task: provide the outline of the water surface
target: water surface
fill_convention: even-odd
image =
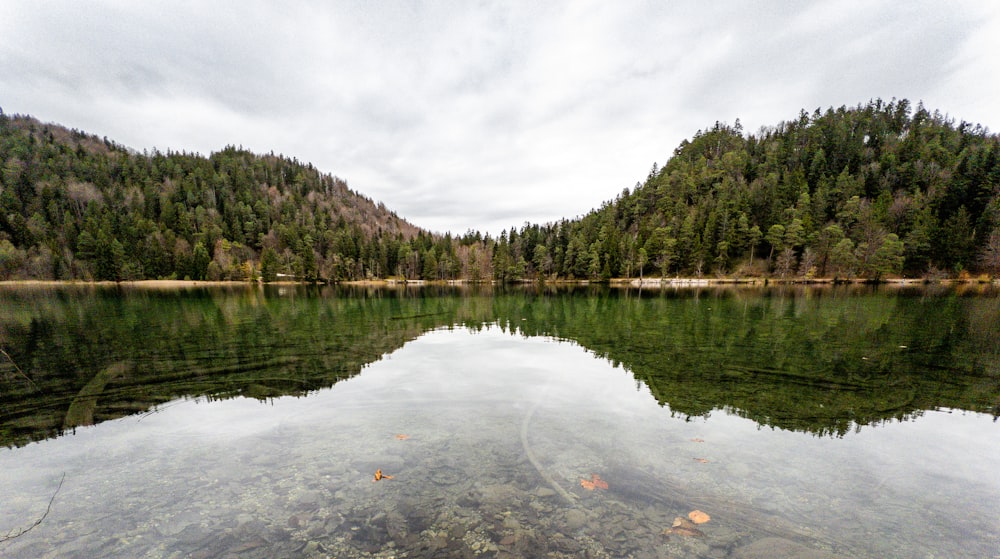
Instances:
[[[1000,525],[1000,429],[997,425],[1000,306],[994,293],[842,291],[838,290],[631,292],[601,291],[484,293],[415,291],[223,290],[173,292],[9,289],[1,293],[3,346],[22,371],[3,368],[0,533],[16,533],[40,518],[64,475],[48,515],[32,530],[0,545],[4,557],[444,557],[728,557],[791,556],[809,549],[819,557],[998,557]],[[698,537],[664,532],[695,508],[711,515]],[[589,491],[580,484],[597,474],[608,486]],[[392,479],[372,480],[377,469]]]

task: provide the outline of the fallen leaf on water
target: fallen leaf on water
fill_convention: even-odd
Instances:
[[[701,443],[705,442],[705,440],[700,438],[693,438],[689,440],[693,441],[691,442]]]
[[[602,480],[598,474],[592,474],[591,480],[581,479],[580,483],[582,487],[589,491],[593,491],[596,489],[608,489],[608,483]]]
[[[410,438],[410,436],[406,434],[397,434],[395,437],[399,440],[406,440]]]
[[[711,462],[707,459],[703,458],[694,458],[694,460],[700,463],[707,463]]]
[[[675,517],[671,528],[665,530],[664,534],[670,535],[671,534],[689,537],[702,537],[706,534],[696,527],[694,523],[687,519],[682,517]]]
[[[383,474],[381,469],[377,469],[377,470],[374,476],[373,482],[375,482],[379,481],[383,479],[391,479],[394,477],[392,476]]]
[[[706,513],[702,511],[698,510],[694,510],[688,513],[688,518],[696,524],[702,524],[707,522],[710,520],[710,516]]]

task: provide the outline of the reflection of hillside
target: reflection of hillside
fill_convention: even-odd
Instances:
[[[249,289],[232,292],[132,292],[124,297],[110,290],[54,296],[51,292],[6,293],[5,307],[14,310],[0,326],[8,352],[32,377],[35,387],[12,374],[5,374],[0,398],[3,408],[0,439],[4,445],[18,445],[56,435],[64,429],[146,411],[157,405],[184,396],[265,398],[300,394],[326,387],[358,373],[362,367],[395,350],[427,330],[466,318],[457,315],[464,300],[452,297],[413,297],[398,293],[383,293],[354,297],[279,296],[277,291]]]
[[[650,389],[655,398],[679,414],[701,416],[719,408],[750,418],[762,425],[821,434],[841,434],[864,425],[909,417],[928,409],[947,408],[1000,413],[1000,301],[994,297],[921,297],[912,292],[890,297],[861,292],[846,297],[830,291],[792,291],[781,297],[777,292],[706,290],[643,298],[612,292],[596,297],[543,297],[510,310],[511,321],[525,332],[570,338],[612,362],[623,364]]]
[[[118,292],[114,289],[6,290],[1,293],[0,341],[35,384],[23,380],[8,363],[0,363],[0,445],[18,445],[59,434],[63,429],[147,411],[159,404],[184,396],[265,398],[302,394],[335,384],[428,330],[449,325],[511,324],[518,333],[573,340],[602,357],[624,365],[675,413],[700,417],[721,408],[768,426],[822,434],[841,434],[857,426],[913,416],[927,409],[943,407],[998,413],[1000,386],[1000,301],[995,297],[877,295],[862,291],[848,296],[829,290],[777,291],[690,291],[643,294],[589,288],[542,294],[534,291],[479,294],[451,291],[314,290],[290,287],[264,290],[240,287],[229,290],[145,291]]]

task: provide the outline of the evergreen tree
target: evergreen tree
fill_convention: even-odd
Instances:
[[[268,247],[263,250],[261,260],[261,264],[260,268],[261,278],[263,282],[272,282],[276,280],[278,271],[279,262],[277,252],[272,248]]]

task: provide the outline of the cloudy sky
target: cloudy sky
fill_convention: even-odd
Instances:
[[[654,161],[662,165],[681,141],[717,121],[740,121],[748,132],[796,117],[798,110],[857,105],[874,98],[922,100],[926,107],[1000,131],[1000,2],[959,2],[855,0],[746,2],[742,1],[390,2],[18,1],[0,2],[0,106],[7,114],[27,114],[112,139],[138,150],[157,148],[208,154],[229,145],[292,156],[346,180],[352,189],[383,203],[417,225],[441,232],[498,231],[530,221],[540,223],[583,214],[644,179]]]

